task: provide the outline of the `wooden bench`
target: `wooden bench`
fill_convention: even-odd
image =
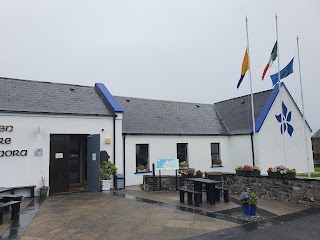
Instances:
[[[30,197],[34,198],[34,190],[36,186],[35,185],[31,185],[29,186],[22,186],[10,187],[11,191],[10,189],[11,194],[14,194],[15,190],[20,189],[30,189]]]
[[[6,203],[12,201],[19,201],[21,202],[23,198],[23,196],[21,195],[15,195],[13,194],[9,195],[11,194],[3,195],[3,193],[0,197],[0,202]],[[9,206],[6,206],[5,209],[5,211],[9,210]],[[19,210],[20,212],[20,209]]]
[[[12,201],[8,202],[5,203],[1,202],[0,203],[0,224],[3,224],[3,214],[5,210],[5,207],[10,206],[11,206],[11,220],[17,220],[19,216],[20,206],[21,201]]]
[[[222,192],[223,190],[224,202],[227,203],[229,202],[229,189],[225,187],[215,186],[215,199],[216,201],[220,201],[221,190]]]
[[[202,192],[200,192],[182,187],[184,188],[178,188],[180,195],[180,203],[184,203],[184,193],[187,192],[188,198],[188,204],[191,205],[193,204],[193,200],[192,195],[194,195],[194,203],[195,207],[199,207],[200,205],[201,200]]]

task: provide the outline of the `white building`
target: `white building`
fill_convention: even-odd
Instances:
[[[307,172],[309,163],[309,170],[314,172],[311,142],[311,130],[308,125],[304,123],[301,113],[286,87],[282,85],[280,93],[277,85],[274,89],[254,94],[254,100],[256,131],[252,138],[252,124],[250,95],[236,98],[212,104],[202,104],[156,100],[122,97],[115,97],[124,110],[123,123],[123,131],[126,185],[141,184],[144,174],[153,174],[149,172],[137,172],[136,167],[140,164],[147,164],[151,170],[152,163],[156,165],[157,159],[172,159],[177,158],[181,161],[187,161],[190,167],[204,171],[235,172],[235,167],[239,165],[255,165],[261,168],[262,174],[266,174],[269,167],[274,167],[278,165],[284,165],[289,168],[295,168],[299,172]],[[222,167],[213,164],[216,159],[222,160]],[[161,171],[161,174],[176,174],[173,170]],[[307,148],[304,134],[304,130],[306,130]],[[282,123],[278,121],[276,115],[280,115],[279,119]],[[283,128],[283,135],[280,129],[282,124]],[[282,102],[286,106],[282,108]],[[155,174],[159,174],[157,168]]]
[[[39,186],[41,177],[45,177],[50,187],[50,193],[58,193],[87,188],[92,191],[99,191],[99,174],[100,152],[104,150],[109,154],[110,160],[118,166],[119,172],[123,171],[122,122],[122,109],[117,103],[104,85],[99,83],[92,87],[63,84],[0,78],[0,85],[1,90],[0,135],[0,187],[7,187],[33,185]]]
[[[110,157],[110,161],[116,164],[118,172],[125,174],[125,186],[141,184],[143,175],[153,173],[137,171],[138,165],[148,165],[150,171],[152,165],[159,159],[177,158],[181,161],[187,161],[190,167],[206,171],[234,172],[234,168],[239,165],[258,165],[265,174],[267,169],[281,164],[291,168],[296,168],[298,172],[308,172],[308,155],[309,157],[309,170],[314,171],[311,144],[311,131],[308,125],[304,124],[301,113],[285,86],[281,87],[280,94],[278,88],[254,94],[256,129],[253,139],[252,130],[250,96],[244,96],[212,104],[201,104],[123,97],[113,97],[104,85],[99,83],[92,87],[4,78],[0,78],[1,95],[0,100],[0,187],[31,185],[39,186],[42,175],[48,180],[51,194],[86,188],[91,191],[99,191],[99,173],[100,151],[106,151]],[[175,174],[174,170],[162,171],[162,174]],[[222,166],[216,165],[214,160],[222,160]],[[306,130],[307,149],[304,138],[304,129]],[[281,124],[283,127],[282,134],[280,128]]]

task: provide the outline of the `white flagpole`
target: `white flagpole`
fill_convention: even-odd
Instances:
[[[279,50],[278,30],[278,19],[277,14],[275,14],[276,24],[276,28],[277,46],[277,51],[278,67],[278,71],[279,89],[280,107],[281,115],[282,113],[282,100],[281,87],[280,70]],[[284,129],[281,130],[283,130],[282,135],[283,147],[284,159],[285,165],[287,168],[287,162],[286,149],[284,137]]]
[[[249,46],[248,26],[248,21],[247,17],[245,18],[246,22],[246,26],[247,44],[248,55],[249,73],[250,86],[251,96],[251,104],[252,116],[252,120],[253,138],[253,142],[252,140],[253,148],[253,165],[255,165],[255,140],[255,121],[254,108],[253,95],[252,86],[251,69],[250,55]]]
[[[303,121],[304,127],[304,132],[305,148],[306,152],[305,152],[307,159],[308,173],[308,177],[311,177],[310,171],[309,160],[308,148],[306,132],[306,123],[305,119],[304,104],[303,91],[302,86],[301,69],[300,62],[299,45],[299,38],[297,35],[297,42],[298,60],[299,69],[300,87],[301,96],[302,106]]]

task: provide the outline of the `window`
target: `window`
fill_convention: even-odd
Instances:
[[[188,150],[187,152],[188,144],[186,143],[177,143],[177,158],[179,159],[179,163],[180,163],[184,161],[188,163],[188,156],[187,154]]]
[[[211,154],[212,166],[215,165],[221,165],[220,152],[220,148],[219,143],[211,143]]]
[[[136,144],[136,171],[139,172],[145,172],[149,170],[149,157],[148,144]]]

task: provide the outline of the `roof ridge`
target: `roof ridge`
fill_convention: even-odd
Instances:
[[[64,85],[71,86],[84,87],[95,88],[92,86],[81,85],[71,84],[66,83],[52,82],[41,81],[26,79],[15,78],[7,77],[1,77],[0,75],[0,79],[9,80],[23,81],[28,82],[45,83],[51,84]]]
[[[220,114],[216,108],[215,104],[213,104],[214,109],[216,112],[221,121],[225,127],[229,134],[231,134],[231,133],[227,126],[220,115]]]
[[[233,100],[240,98],[246,97],[251,95],[252,94],[248,94],[240,96],[237,97],[224,100],[216,102],[213,104],[220,103],[228,101]],[[261,91],[259,92],[253,93],[253,95],[260,94],[265,92],[272,91],[272,89],[268,89],[268,90]]]
[[[168,102],[181,103],[193,104],[206,105],[210,105],[210,106],[214,104],[212,103],[206,103],[190,102],[179,101],[169,100],[156,99],[144,98],[135,97],[121,96],[113,96],[115,97],[126,98],[131,99],[129,98],[134,99],[145,100],[160,101]]]

